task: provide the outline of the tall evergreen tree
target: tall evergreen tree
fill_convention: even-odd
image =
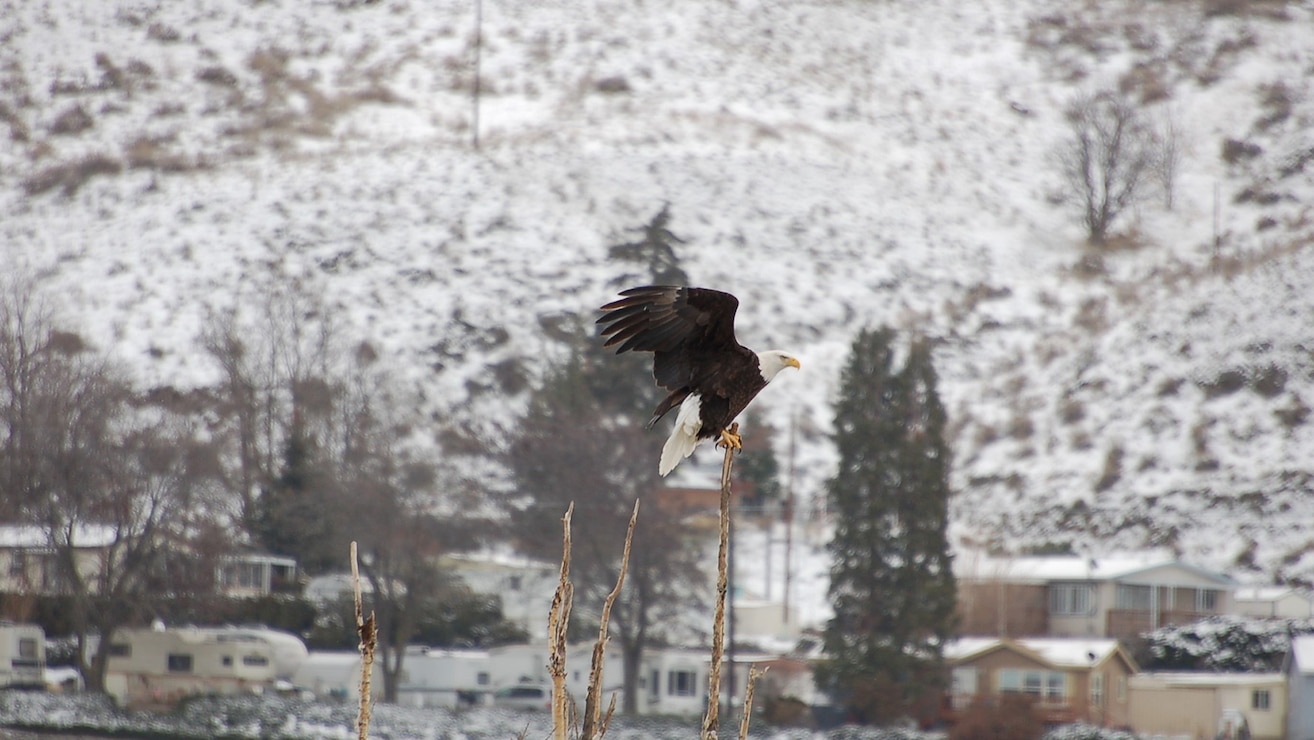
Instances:
[[[272,553],[297,558],[299,567],[311,573],[319,573],[341,565],[340,542],[334,539],[330,517],[332,492],[329,477],[323,473],[325,465],[315,440],[295,427],[286,441],[281,469],[277,477],[264,488],[251,527],[259,542]]]
[[[744,439],[744,448],[738,458],[734,473],[736,481],[749,483],[751,494],[742,497],[745,504],[761,508],[779,500],[782,494],[782,486],[780,480],[780,467],[771,445],[774,430],[771,426],[761,422],[760,416],[749,415],[746,420],[746,425],[750,432]]]
[[[636,241],[612,245],[609,249],[609,257],[615,260],[634,262],[646,266],[650,284],[669,285],[687,285],[689,281],[687,275],[680,265],[674,246],[685,242],[669,229],[671,218],[669,204],[664,204],[661,210],[644,226],[630,230],[639,232],[642,236]],[[627,282],[637,276],[627,275],[621,281]]]
[[[943,679],[941,645],[954,631],[955,588],[946,534],[947,523],[949,452],[944,439],[945,413],[938,396],[929,346],[924,340],[913,340],[902,368],[896,368],[895,332],[887,328],[859,333],[841,378],[841,391],[835,418],[835,439],[840,459],[838,474],[828,482],[828,494],[837,525],[829,548],[833,559],[829,594],[835,614],[823,634],[828,661],[819,669],[820,679],[846,705],[855,721],[877,723],[909,716],[930,720]]]

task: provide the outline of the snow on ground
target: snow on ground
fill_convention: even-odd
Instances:
[[[471,148],[475,25],[468,2],[155,2],[0,2],[0,180],[0,248],[5,264],[36,275],[68,325],[131,369],[144,387],[208,385],[218,376],[195,342],[213,314],[249,309],[271,291],[301,290],[338,314],[348,342],[368,338],[415,389],[433,419],[511,421],[525,400],[487,380],[488,367],[561,351],[543,330],[554,317],[590,313],[631,278],[605,252],[669,202],[684,268],[697,283],[725,287],[741,296],[740,332],[748,344],[796,349],[805,371],[773,385],[758,402],[777,431],[798,425],[797,494],[815,507],[835,460],[827,438],[840,368],[857,329],[882,322],[932,335],[955,452],[955,537],[1009,549],[1070,540],[1083,552],[1163,544],[1211,567],[1236,571],[1238,553],[1254,551],[1258,577],[1314,578],[1308,401],[1314,394],[1314,368],[1304,330],[1314,312],[1310,259],[1314,101],[1294,84],[1314,69],[1311,3],[1288,3],[1271,13],[1206,15],[1201,6],[1104,3],[1079,9],[1050,0],[798,3],[486,2],[480,45],[480,150]],[[1156,195],[1129,214],[1130,239],[1090,259],[1050,159],[1066,132],[1064,106],[1076,95],[1115,85],[1147,98],[1146,115],[1177,126],[1184,154],[1168,211]]]
[[[290,740],[328,740],[356,738],[356,705],[309,702],[271,697],[198,698],[172,713],[124,712],[115,709],[104,697],[6,692],[0,696],[0,727],[13,726],[60,732],[94,731],[128,737],[214,738],[286,738]],[[371,716],[370,736],[395,740],[504,740],[511,737],[550,737],[552,733],[550,714],[490,708],[476,708],[458,712],[376,705]],[[659,740],[686,737],[702,723],[700,718],[632,717],[617,716],[612,721],[606,735],[614,740]],[[831,737],[853,740],[919,740],[943,737],[939,734],[863,727],[846,727],[829,733],[799,729],[770,728],[758,723],[749,737],[776,740],[820,740]]]

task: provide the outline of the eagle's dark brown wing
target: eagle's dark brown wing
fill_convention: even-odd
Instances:
[[[617,352],[636,351],[654,351],[654,377],[659,385],[673,391],[697,385],[697,378],[709,367],[748,353],[734,338],[734,320],[739,301],[733,295],[715,290],[677,286],[643,286],[622,291],[621,299],[602,306],[603,316],[597,320],[607,348],[619,345]]]

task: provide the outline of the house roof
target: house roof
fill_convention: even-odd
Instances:
[[[1293,596],[1308,600],[1307,594],[1291,586],[1269,585],[1271,586],[1246,586],[1237,588],[1234,592],[1234,601],[1275,601],[1288,596]]]
[[[1135,680],[1144,683],[1157,683],[1170,687],[1182,687],[1199,686],[1203,687],[1226,686],[1244,686],[1271,683],[1281,683],[1285,678],[1283,673],[1269,673],[1237,672],[1227,673],[1196,671],[1194,672],[1154,672],[1138,674]]]
[[[0,548],[10,549],[27,548],[45,548],[51,545],[48,530],[44,527],[33,525],[0,525]],[[74,527],[72,541],[76,547],[100,548],[114,543],[116,533],[113,527],[94,524],[84,524]]]
[[[1291,642],[1290,651],[1285,661],[1284,667],[1289,667],[1290,662],[1294,660],[1296,670],[1303,675],[1314,675],[1314,635],[1300,635],[1294,637]]]
[[[964,554],[954,559],[954,573],[960,579],[972,581],[1005,581],[1019,583],[1044,584],[1059,581],[1102,581],[1131,579],[1155,569],[1168,566],[1180,568],[1221,585],[1230,585],[1235,582],[1226,575],[1195,566],[1176,559],[1169,553],[1158,551],[1143,551],[1102,556],[1082,556],[1072,555],[999,557],[987,555]]]
[[[225,563],[267,563],[274,565],[289,567],[296,567],[297,563],[295,558],[260,552],[247,552],[222,556],[221,560]]]
[[[1134,668],[1135,664],[1124,652],[1115,638],[1039,638],[962,637],[946,644],[943,653],[945,658],[951,662],[964,662],[998,649],[1009,649],[1024,654],[1039,662],[1054,668],[1069,669],[1089,668],[1100,664],[1114,655],[1122,653],[1124,658]]]
[[[1087,667],[1101,663],[1118,650],[1119,644],[1116,639],[1076,638],[1025,638],[1018,641],[1024,646],[1039,654],[1053,665],[1063,667]]]
[[[478,569],[495,569],[521,571],[530,570],[541,572],[551,572],[559,569],[559,564],[527,556],[505,548],[486,547],[477,551],[446,553],[440,558],[443,562],[457,566]]]

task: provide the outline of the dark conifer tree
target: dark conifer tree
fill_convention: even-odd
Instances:
[[[735,480],[749,484],[747,490],[752,492],[741,497],[744,504],[760,508],[781,499],[782,487],[780,480],[780,467],[771,445],[774,429],[755,415],[749,415],[744,423],[750,433],[744,437],[744,447],[736,462],[734,472]],[[742,486],[737,485],[735,490],[745,490]]]
[[[687,285],[689,281],[687,275],[680,265],[674,246],[685,242],[669,229],[671,216],[668,203],[645,225],[633,230],[642,234],[641,238],[636,241],[609,246],[609,255],[612,259],[638,263],[646,267],[651,284],[666,285]],[[627,275],[620,280],[625,283],[634,278]]]
[[[828,482],[828,494],[837,525],[830,547],[832,558],[830,597],[835,612],[823,635],[828,658],[818,675],[858,722],[880,723],[911,716],[928,722],[933,716],[942,682],[941,646],[954,630],[955,588],[946,538],[949,454],[944,438],[945,413],[938,397],[929,347],[924,340],[913,341],[903,367],[896,367],[895,333],[889,329],[859,333],[842,376],[835,421],[835,439],[840,458],[838,474]]]
[[[331,493],[327,480],[316,471],[322,464],[315,441],[295,428],[284,446],[283,465],[278,476],[263,489],[252,528],[262,546],[272,553],[297,558],[299,567],[310,573],[318,573],[340,565],[339,543],[334,540],[329,514],[332,509],[327,498]]]

